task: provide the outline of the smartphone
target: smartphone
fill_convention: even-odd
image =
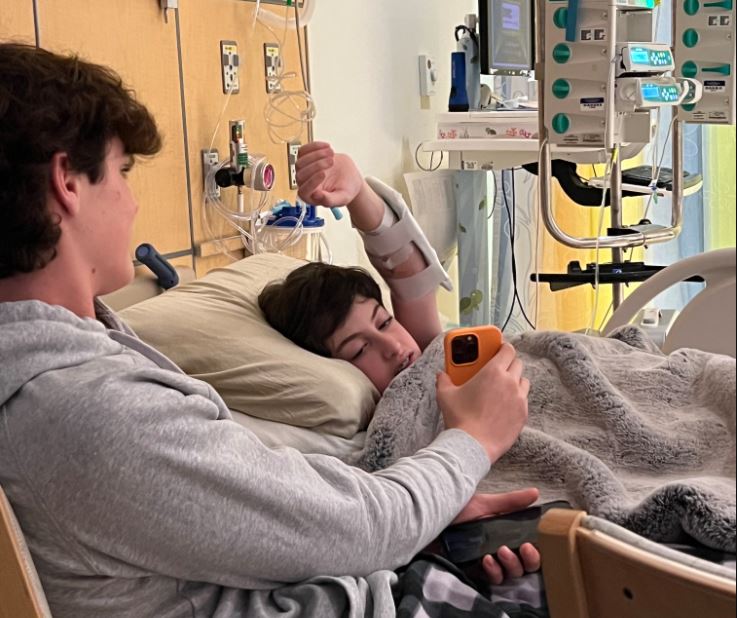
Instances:
[[[442,550],[446,558],[461,567],[477,562],[487,554],[495,555],[501,546],[508,546],[512,551],[516,551],[525,543],[536,543],[538,539],[538,525],[544,513],[553,508],[569,509],[573,507],[567,501],[554,501],[511,513],[449,526],[441,535]]]
[[[445,370],[455,385],[459,386],[473,377],[483,365],[496,355],[503,343],[502,332],[496,326],[478,326],[480,327],[460,328],[449,331],[444,337],[445,361]]]

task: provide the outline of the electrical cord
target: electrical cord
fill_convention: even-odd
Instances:
[[[510,241],[513,290],[512,301],[509,312],[501,330],[505,332],[513,314],[515,305],[517,303],[525,320],[532,329],[536,331],[536,328],[527,315],[519,294],[515,245],[516,211],[516,195],[514,174],[515,170],[509,170],[512,175],[512,208],[510,208],[506,193],[504,170],[501,172],[502,180],[502,194],[509,224]]]
[[[516,280],[517,275],[516,256],[515,258],[514,264],[515,280],[515,295],[519,306],[525,320],[532,329],[536,331],[536,326],[531,322],[528,316],[519,293],[519,287]],[[516,185],[515,170],[512,170],[511,177],[512,175],[512,210],[514,217],[514,225],[516,231],[516,217],[517,215],[516,204]],[[513,257],[515,252],[513,248]],[[515,240],[516,238],[516,232],[515,230]]]
[[[666,136],[658,165],[657,170],[652,181],[654,183],[659,180],[667,148],[676,118],[674,116],[669,124]],[[643,215],[643,219],[647,219],[657,191],[653,190],[649,197],[645,211]]]
[[[585,332],[589,336],[594,329],[596,321],[596,315],[598,308],[600,292],[600,252],[601,248],[600,243],[603,230],[604,217],[606,210],[606,196],[609,189],[608,184],[610,184],[612,172],[619,153],[619,148],[617,145],[613,150],[605,171],[602,192],[602,200],[599,211],[599,220],[597,229],[595,255],[595,271],[594,282],[595,294],[593,307],[589,326]]]
[[[492,207],[490,213],[487,218],[487,221],[492,219],[496,211],[497,206],[498,192],[498,185],[494,177],[494,187],[493,202]]]
[[[295,24],[298,42],[303,90],[287,90],[285,86],[287,80],[297,77],[296,72],[284,72],[284,62],[277,63],[275,76],[269,78],[276,84],[268,96],[267,103],[264,109],[264,118],[270,140],[276,144],[288,143],[299,141],[305,128],[312,122],[316,115],[316,106],[307,86],[304,52],[301,40],[298,9],[295,4],[296,13]],[[284,28],[281,36],[274,31],[269,24],[259,20],[262,25],[275,37],[281,49],[285,48],[290,12],[285,11]]]
[[[604,327],[605,326],[614,306],[614,301],[612,300],[599,326],[598,331],[601,332]]]
[[[437,151],[433,151],[431,154],[430,163],[430,167],[424,167],[419,159],[419,152],[425,142],[420,142],[417,147],[415,151],[415,161],[417,165],[422,171],[429,172],[434,172],[438,170],[443,164],[445,155],[445,151],[441,151],[441,157],[439,162],[437,166],[433,166],[434,157]]]
[[[476,54],[471,60],[472,63],[478,62],[479,58],[480,50],[480,45],[477,34],[472,30],[465,25],[460,25],[455,28],[455,38],[456,42],[460,42],[460,38],[459,34],[462,32],[466,32],[469,36],[474,44],[476,52],[474,53]]]
[[[595,247],[594,302],[589,325],[585,332],[590,335],[596,324],[596,316],[598,309],[600,293],[600,260],[601,240],[603,231],[604,217],[606,210],[606,203],[607,193],[610,189],[612,183],[611,179],[614,169],[615,163],[618,159],[619,155],[619,145],[615,144],[612,148],[612,154],[608,161],[603,178],[602,194],[602,198],[599,210],[599,220],[597,228]],[[614,78],[614,69],[616,62],[616,56],[609,59],[608,74],[608,83],[611,83]],[[610,116],[608,113],[605,119],[604,133],[605,139],[605,145],[608,144]],[[613,101],[609,100],[610,105],[613,105]]]

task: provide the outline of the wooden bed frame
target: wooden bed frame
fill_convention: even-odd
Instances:
[[[565,510],[550,510],[543,518],[540,525],[540,548],[543,559],[543,574],[551,618],[734,618],[736,609],[735,598],[735,580],[722,573],[715,564],[710,572],[688,564],[701,562],[696,559],[678,560],[677,552],[658,546],[656,551],[649,551],[647,546],[655,545],[643,540],[635,545],[595,527],[598,518],[589,518],[583,511]],[[607,523],[608,528],[620,528]],[[707,569],[713,565],[704,563]]]

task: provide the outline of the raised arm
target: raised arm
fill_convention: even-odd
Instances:
[[[390,288],[395,317],[407,330],[423,350],[442,330],[437,309],[436,295],[439,283],[450,289],[450,283],[427,240],[398,193],[374,179],[365,179],[349,156],[335,153],[328,143],[315,142],[301,147],[297,163],[297,176],[300,197],[308,203],[329,206],[347,206],[353,225],[362,236],[366,250],[372,263]]]

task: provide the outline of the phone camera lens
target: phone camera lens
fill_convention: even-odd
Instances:
[[[479,342],[477,337],[470,333],[469,335],[461,336],[454,338],[451,343],[452,362],[457,365],[469,364],[475,362],[479,356]]]

